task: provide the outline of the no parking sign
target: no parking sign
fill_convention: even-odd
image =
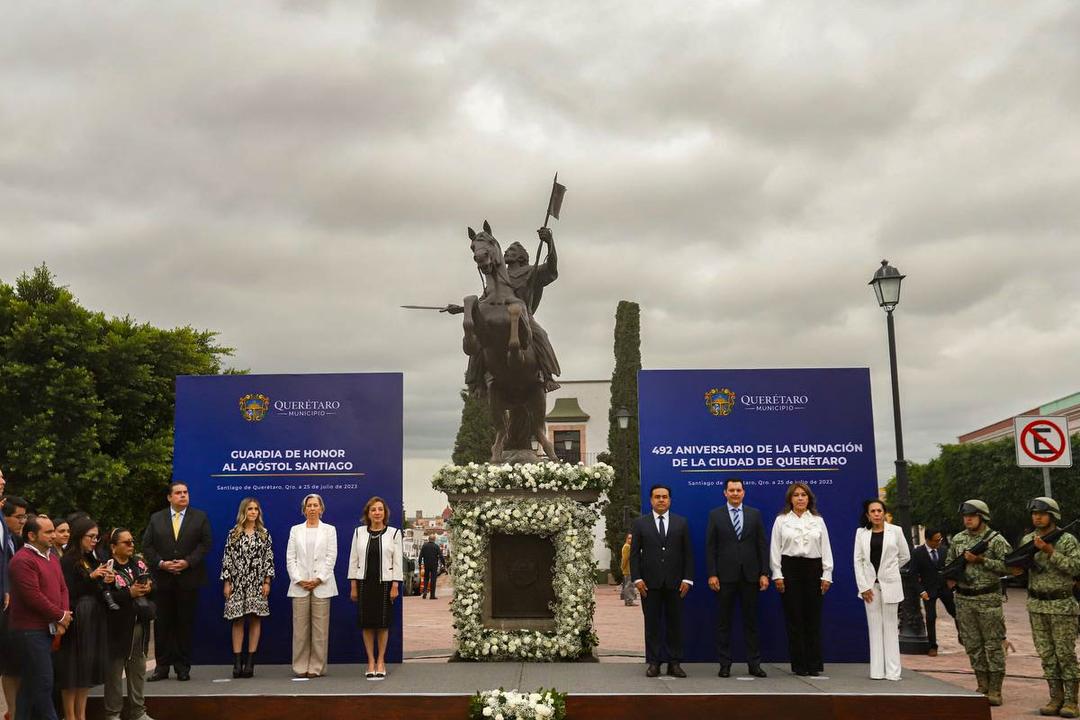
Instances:
[[[1067,418],[1059,416],[1038,417],[1022,416],[1014,418],[1014,423],[1017,463],[1019,467],[1073,467]]]

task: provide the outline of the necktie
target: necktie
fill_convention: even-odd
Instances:
[[[179,512],[174,512],[172,520],[172,526],[174,534],[174,540],[179,538],[178,537],[181,525],[181,516]]]
[[[741,512],[741,508],[733,508],[733,524],[735,533],[738,539],[741,539],[742,527]]]
[[[666,533],[664,523],[664,517],[662,514],[659,518],[659,533],[662,540],[666,538]]]
[[[936,549],[931,549],[931,558],[934,565],[938,565],[937,564],[938,559]]]

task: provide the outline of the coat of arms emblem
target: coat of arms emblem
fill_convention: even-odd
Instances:
[[[239,401],[239,406],[245,420],[249,422],[259,422],[264,418],[269,410],[270,404],[270,400],[266,395],[255,393],[244,395]]]
[[[727,388],[711,388],[705,395],[705,404],[711,414],[718,417],[730,415],[734,408],[736,398],[736,394],[731,390]]]

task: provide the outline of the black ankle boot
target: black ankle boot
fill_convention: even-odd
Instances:
[[[241,673],[241,678],[249,678],[253,677],[254,671],[254,652],[250,652],[245,654],[243,666]]]
[[[242,653],[234,653],[234,663],[232,673],[232,678],[237,678],[241,677],[243,661],[242,658]]]

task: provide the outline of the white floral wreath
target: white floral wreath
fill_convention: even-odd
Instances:
[[[451,605],[460,656],[467,659],[549,661],[573,659],[591,652],[598,642],[592,624],[595,603],[593,591],[596,564],[592,558],[593,535],[591,531],[607,500],[583,505],[569,497],[549,497],[505,498],[461,501],[456,504],[452,527],[455,560],[454,569],[455,592]],[[487,557],[487,546],[491,533],[538,535],[551,538],[555,546],[555,565],[553,571],[553,587],[556,599],[553,607],[555,628],[551,631],[494,629],[483,625],[484,578],[487,568],[475,559]]]
[[[584,490],[595,490],[605,494],[611,488],[614,476],[613,467],[603,463],[587,466],[580,464],[543,462],[534,464],[498,465],[470,463],[463,466],[449,464],[444,466],[435,474],[432,483],[434,489],[450,494],[493,492],[500,490],[512,490],[538,492],[546,490],[560,492]]]

